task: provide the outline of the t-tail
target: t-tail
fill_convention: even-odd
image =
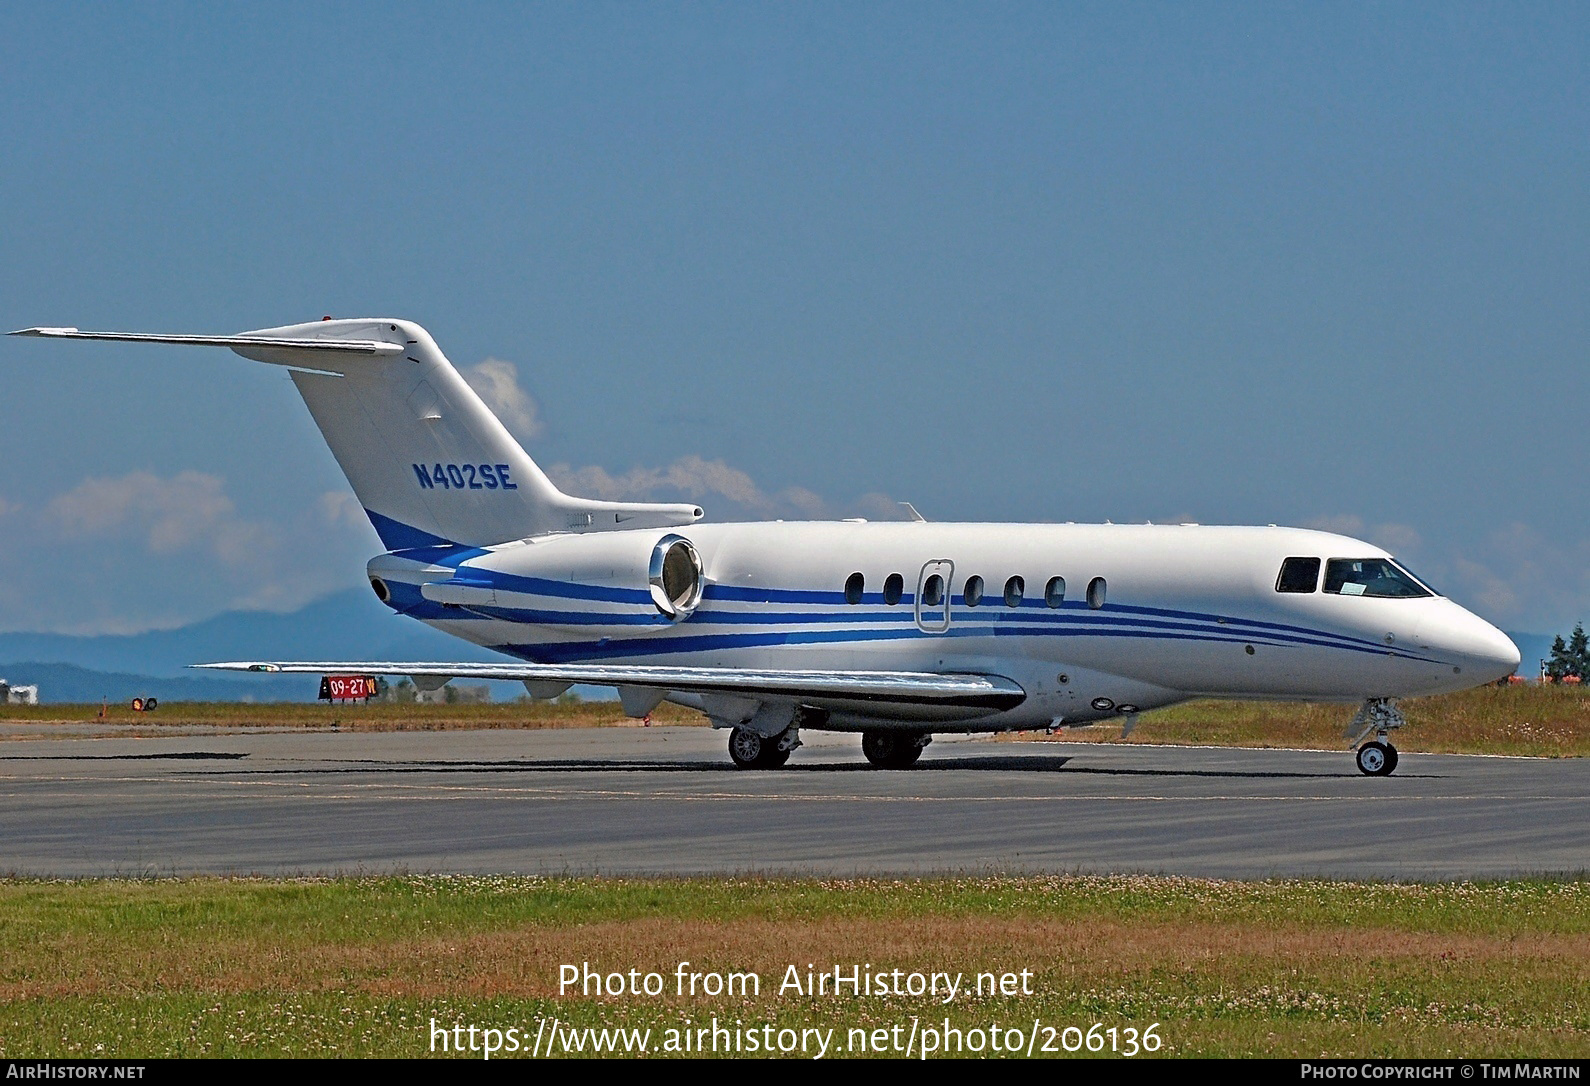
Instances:
[[[484,546],[550,533],[678,526],[699,520],[703,510],[691,505],[596,501],[563,494],[546,476],[417,323],[396,319],[341,319],[264,329],[232,336],[163,335],[81,331],[75,328],[31,328],[13,335],[229,347],[244,358],[285,366],[384,545],[392,551],[444,544]]]

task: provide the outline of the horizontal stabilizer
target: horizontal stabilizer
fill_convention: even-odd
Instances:
[[[354,674],[520,681],[652,688],[675,692],[817,702],[898,702],[995,710],[1013,707],[1025,700],[1025,691],[1013,681],[999,676],[880,671],[755,670],[734,668],[593,664],[474,663],[366,661],[315,661],[311,662],[226,662],[191,665],[203,669],[292,674]]]
[[[378,355],[401,355],[405,349],[401,344],[371,340],[331,338],[284,338],[254,335],[212,336],[83,331],[72,327],[38,327],[13,331],[10,335],[28,337],[118,341],[239,348],[268,348]]]
[[[695,504],[598,501],[562,494],[422,328],[412,321],[388,318],[331,319],[250,330],[234,335],[173,335],[47,327],[22,328],[11,335],[50,339],[75,339],[227,348],[252,361],[286,367],[387,551],[442,545],[484,547],[541,535],[661,528],[693,524],[704,514]]]

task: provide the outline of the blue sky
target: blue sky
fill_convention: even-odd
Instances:
[[[512,400],[531,455],[589,493],[698,499],[713,517],[874,514],[905,498],[933,519],[1268,522],[1333,526],[1390,546],[1440,588],[1509,628],[1554,631],[1590,614],[1586,409],[1590,331],[1590,10],[1581,5],[621,5],[275,6],[47,4],[4,8],[0,65],[0,323],[223,333],[322,316],[401,315],[424,322],[458,365]],[[354,583],[377,545],[285,376],[222,352],[48,343],[0,339],[0,630],[131,630],[176,624],[237,606],[284,609]]]

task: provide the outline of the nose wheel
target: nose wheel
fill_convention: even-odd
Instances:
[[[1348,724],[1344,733],[1349,742],[1349,749],[1357,745],[1356,759],[1359,770],[1366,775],[1387,776],[1395,770],[1398,762],[1397,750],[1387,739],[1389,731],[1406,725],[1406,720],[1392,698],[1372,698],[1367,700]],[[1376,733],[1376,740],[1363,742],[1371,732]]]
[[[1357,751],[1356,759],[1359,770],[1366,775],[1381,776],[1391,775],[1398,763],[1398,753],[1395,747],[1389,743],[1379,740],[1362,744]]]

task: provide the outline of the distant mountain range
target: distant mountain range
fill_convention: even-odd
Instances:
[[[189,664],[218,660],[293,659],[504,661],[504,657],[392,613],[362,588],[324,597],[293,613],[229,612],[177,629],[130,635],[83,636],[28,633],[0,634],[0,677],[14,684],[38,684],[43,703],[119,701],[145,695],[170,700],[267,701],[315,700],[319,682],[303,676],[236,676],[190,671]],[[524,693],[517,684],[495,684],[498,699]]]
[[[14,684],[39,684],[41,702],[125,701],[135,696],[153,696],[166,700],[267,701],[314,701],[319,685],[311,676],[226,676],[190,671],[188,665],[202,661],[264,659],[441,660],[500,662],[505,658],[390,612],[366,590],[355,589],[325,597],[293,613],[229,612],[177,629],[130,635],[81,636],[25,633],[0,634],[0,677]],[[1552,635],[1510,633],[1523,654],[1519,674],[1537,677],[1540,659],[1549,655]],[[517,684],[494,684],[494,698],[511,698],[523,692]],[[586,693],[611,697],[606,690]]]
[[[92,670],[71,664],[22,662],[0,664],[0,677],[14,685],[38,685],[41,702],[49,704],[110,702],[123,705],[135,698],[153,698],[170,703],[185,701],[231,702],[314,701],[318,692],[318,679],[308,676],[254,677],[224,678],[196,672],[194,677],[174,678]]]

